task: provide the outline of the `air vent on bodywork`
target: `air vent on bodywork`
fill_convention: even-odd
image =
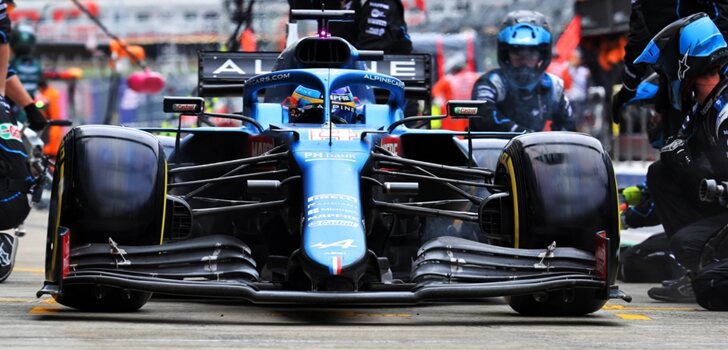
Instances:
[[[508,197],[495,195],[482,203],[479,209],[479,223],[481,231],[491,244],[509,245],[513,243],[513,237],[510,233],[510,226],[507,222],[503,222],[504,214],[509,211],[508,205],[511,203]]]
[[[296,58],[304,68],[341,68],[350,61],[351,53],[351,46],[343,39],[334,37],[330,38],[319,38],[311,37],[303,39],[297,44],[296,51]]]
[[[193,222],[191,209],[188,203],[179,197],[171,195],[167,195],[167,220],[165,232],[166,240],[172,242],[190,238]]]

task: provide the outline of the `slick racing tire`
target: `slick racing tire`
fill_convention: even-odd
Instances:
[[[603,230],[609,239],[609,260],[607,283],[613,284],[616,277],[619,236],[616,180],[610,159],[599,141],[589,135],[567,132],[546,132],[521,135],[513,139],[506,145],[497,165],[495,182],[507,188],[511,196],[504,201],[500,237],[507,237],[512,247],[527,249],[544,249],[555,241],[557,247],[571,247],[590,252],[595,252],[595,234]],[[515,296],[508,299],[511,307],[519,313],[545,315],[577,315],[591,313],[601,308],[606,301],[592,290],[568,290],[536,295]]]
[[[70,234],[70,249],[90,243],[129,245],[144,245],[161,244],[166,196],[166,162],[162,147],[154,135],[135,129],[110,126],[81,126],[73,129],[64,139],[58,155],[49,215],[46,277],[52,276],[58,282],[62,279],[58,262],[52,260],[58,255],[54,249],[60,249],[50,243],[56,240],[60,227],[68,227]],[[53,297],[61,304],[83,310],[98,310],[131,311],[139,309],[150,298],[151,292],[131,291],[106,286],[62,284],[63,289]]]

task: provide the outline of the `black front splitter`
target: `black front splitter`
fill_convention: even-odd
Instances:
[[[80,271],[63,279],[62,286],[75,285],[102,285],[134,290],[185,296],[246,300],[258,304],[371,305],[398,304],[415,304],[426,301],[507,296],[529,294],[576,288],[602,290],[606,289],[605,282],[590,276],[576,274],[482,283],[453,283],[431,282],[414,285],[411,289],[402,291],[365,291],[347,292],[276,290],[257,288],[254,283],[242,281],[199,281],[179,280],[122,274],[104,271]],[[631,299],[614,286],[610,286],[607,298]],[[63,293],[56,285],[46,285],[36,295]]]

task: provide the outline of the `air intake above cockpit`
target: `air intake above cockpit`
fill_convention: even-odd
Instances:
[[[351,55],[351,46],[345,40],[336,37],[322,38],[309,37],[303,39],[297,44],[296,51],[296,58],[304,68],[339,68],[343,67],[349,62]]]

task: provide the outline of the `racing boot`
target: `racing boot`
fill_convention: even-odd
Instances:
[[[15,236],[7,233],[0,232],[0,283],[7,279],[12,271],[14,263],[16,253],[17,249],[17,240]]]
[[[658,287],[654,287],[648,290],[648,296],[654,300],[677,303],[695,303],[696,301],[695,295],[692,286],[690,275],[686,275],[675,281],[664,281],[662,286]]]

